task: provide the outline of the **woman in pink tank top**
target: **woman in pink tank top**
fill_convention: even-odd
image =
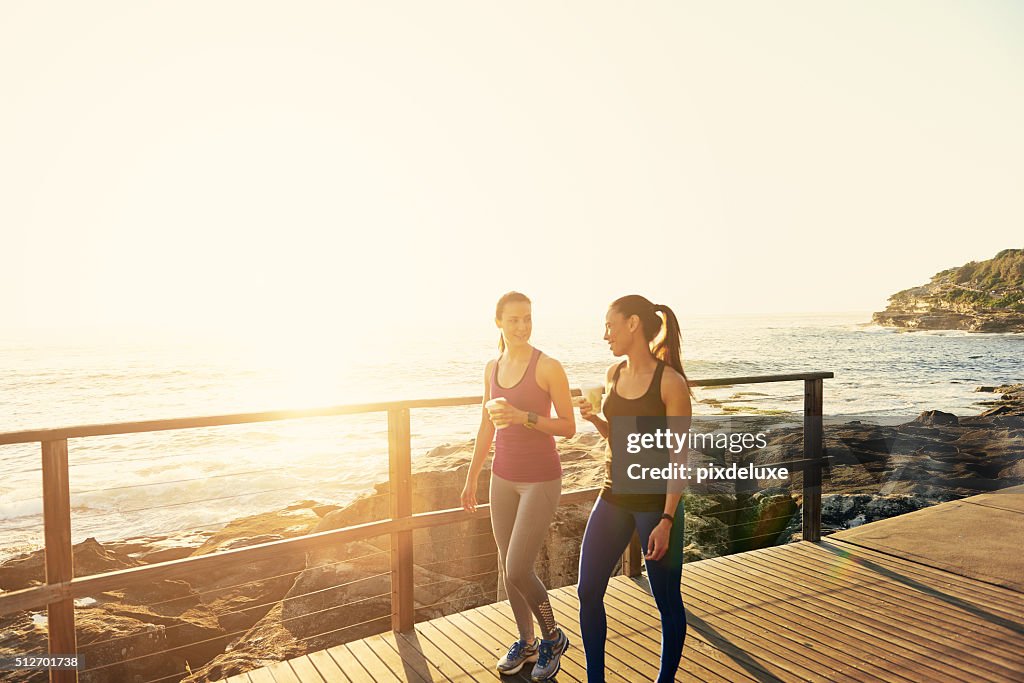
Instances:
[[[534,571],[534,564],[556,510],[561,490],[561,465],[553,436],[572,437],[576,430],[567,376],[559,363],[528,344],[532,330],[531,301],[519,292],[509,292],[498,301],[495,321],[502,334],[499,340],[500,357],[488,363],[484,375],[484,404],[473,457],[462,494],[463,508],[475,511],[478,479],[493,440],[495,453],[490,482],[490,508],[492,525],[506,590],[520,635],[496,665],[500,674],[516,675],[528,662],[534,662],[532,680],[548,680],[558,674],[560,657],[570,643],[557,624],[545,588]],[[504,398],[504,405],[488,410],[486,404],[493,399]],[[540,640],[535,638],[534,617],[540,627]],[[557,417],[550,417],[553,405]]]

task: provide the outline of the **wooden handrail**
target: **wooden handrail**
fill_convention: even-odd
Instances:
[[[47,607],[51,654],[76,654],[73,599],[130,585],[236,564],[274,558],[286,553],[313,550],[327,544],[345,543],[385,535],[391,536],[392,629],[403,631],[414,626],[412,531],[488,517],[489,505],[481,505],[472,513],[459,508],[412,514],[411,440],[410,410],[480,404],[481,395],[343,405],[299,410],[282,410],[90,425],[0,433],[0,445],[38,442],[42,444],[46,581],[45,585],[0,594],[0,615]],[[70,517],[67,439],[368,413],[383,412],[388,413],[390,518],[358,525],[214,553],[77,578],[73,577]],[[823,380],[834,377],[831,371],[690,380],[691,386],[716,386],[802,380],[805,384],[805,428],[803,470],[803,533],[806,540],[820,539]],[[630,575],[639,575],[642,566],[636,534],[623,557],[623,570]],[[599,488],[568,491],[561,496],[560,506],[595,500]],[[51,683],[77,682],[77,672],[51,670]]]
[[[480,404],[483,396],[456,397],[407,400],[345,405],[293,410],[280,410],[116,423],[83,425],[51,429],[41,429],[0,433],[0,445],[18,444],[97,436],[160,431],[320,417],[382,412],[403,408],[408,409],[451,407]],[[804,373],[688,380],[691,386],[719,386],[735,384],[750,384],[834,378],[833,372]],[[572,395],[580,395],[579,389],[574,389]]]

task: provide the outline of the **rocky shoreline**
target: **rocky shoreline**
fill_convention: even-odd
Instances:
[[[175,580],[160,580],[129,590],[113,591],[77,601],[78,646],[89,667],[106,667],[80,676],[82,683],[147,681],[179,673],[188,682],[219,680],[246,670],[390,629],[389,545],[387,537],[345,544]],[[886,426],[854,421],[826,426],[827,469],[823,475],[823,534],[889,517],[947,500],[1024,483],[1024,385],[978,388],[993,395],[982,414],[966,418],[931,410],[908,423]],[[138,538],[107,542],[89,539],[75,546],[75,570],[81,576],[198,555],[381,519],[388,515],[387,483],[343,508],[303,500],[282,510],[239,518],[215,533]],[[799,472],[786,481],[740,488],[726,481],[707,495],[687,496],[685,517],[687,562],[787,542],[799,536],[802,484]],[[417,531],[414,538],[417,619],[427,619],[502,599],[489,523],[484,519]],[[472,442],[438,447],[414,462],[414,513],[455,507],[472,451]],[[538,573],[549,587],[575,584],[579,547],[590,504],[561,506],[538,559]],[[590,431],[559,443],[566,490],[598,486],[603,476],[603,440]],[[45,652],[45,612],[0,618],[0,653]],[[44,576],[41,551],[0,564],[0,590],[9,591],[40,584]],[[749,460],[757,465],[778,464],[803,457],[800,429],[781,429]],[[44,681],[42,672],[4,672],[10,681]],[[483,472],[480,499],[486,503],[489,471]]]

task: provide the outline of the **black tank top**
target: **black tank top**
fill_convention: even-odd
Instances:
[[[665,503],[665,494],[616,494],[612,492],[612,431],[613,417],[624,416],[665,417],[667,413],[665,404],[661,397],[661,381],[665,366],[664,362],[659,360],[650,385],[644,395],[636,399],[625,399],[618,394],[616,388],[620,373],[625,362],[619,364],[614,373],[610,392],[603,405],[603,412],[609,424],[609,435],[605,463],[605,479],[600,497],[620,507],[639,512],[663,511]]]

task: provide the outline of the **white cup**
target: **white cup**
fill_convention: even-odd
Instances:
[[[596,415],[601,412],[602,404],[602,397],[604,389],[603,385],[596,383],[581,385],[581,396],[591,404],[593,414]]]
[[[484,404],[490,416],[492,421],[497,429],[502,429],[508,426],[508,422],[495,421],[494,416],[495,409],[499,406],[508,406],[508,403],[506,399],[502,397],[498,397],[490,400]]]

